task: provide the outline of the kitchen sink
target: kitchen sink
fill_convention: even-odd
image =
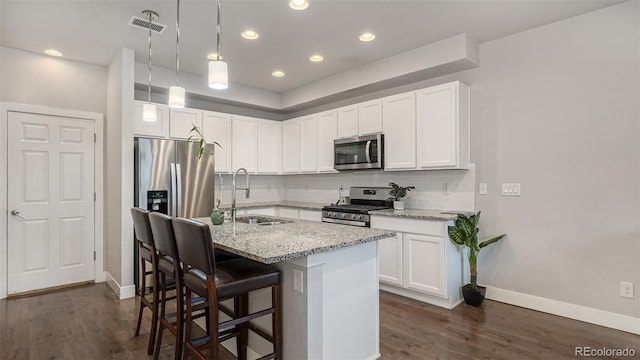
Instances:
[[[265,226],[272,225],[276,225],[290,223],[291,221],[284,220],[279,218],[275,218],[262,216],[245,216],[243,217],[236,217],[236,221],[239,222],[246,223],[252,225]]]

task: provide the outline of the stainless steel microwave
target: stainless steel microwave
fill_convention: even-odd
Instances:
[[[384,166],[383,156],[384,156],[384,134],[373,134],[375,135],[359,136],[350,138],[334,140],[334,168],[339,171],[346,170],[371,169],[382,169]]]

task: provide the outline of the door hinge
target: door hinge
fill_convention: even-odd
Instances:
[[[96,251],[94,251],[93,254],[93,259],[95,262],[96,258]]]
[[[97,195],[94,191],[94,202],[97,201]]]
[[[96,133],[92,134],[94,135],[94,143],[98,142],[97,141],[97,134]]]

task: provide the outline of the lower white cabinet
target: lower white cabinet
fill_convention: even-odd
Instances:
[[[453,222],[389,217],[385,216],[371,216],[371,227],[375,228],[396,231],[396,237],[380,240],[378,244],[379,276],[381,290],[387,291],[450,309],[462,302],[461,289],[464,281],[462,255],[456,245],[452,243],[447,234],[447,227]]]

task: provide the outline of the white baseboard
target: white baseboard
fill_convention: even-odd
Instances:
[[[640,318],[615,313],[583,306],[516,292],[508,290],[487,286],[486,298],[492,300],[535,310],[598,325],[640,335]]]
[[[108,274],[104,271],[100,272],[97,272],[95,278],[95,283],[101,283],[106,281],[106,274]]]
[[[117,294],[120,300],[131,298],[135,296],[135,285],[121,286],[113,277],[110,273],[105,271],[105,279],[110,288]]]
[[[372,356],[366,359],[369,360],[375,360],[380,358],[382,356],[380,355],[382,354],[379,353],[375,354]]]
[[[395,294],[433,305],[448,309],[452,309],[459,305],[463,300],[452,302],[451,298],[446,298],[425,294],[418,293],[418,292],[382,283],[379,284],[379,289],[383,291],[389,292]]]

